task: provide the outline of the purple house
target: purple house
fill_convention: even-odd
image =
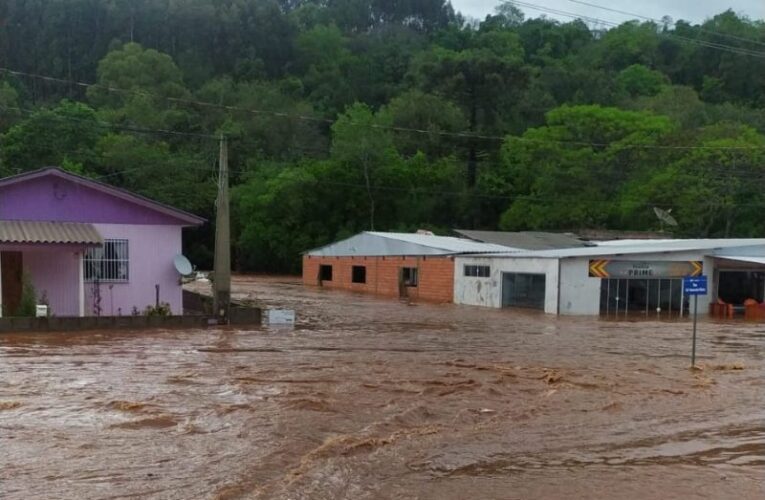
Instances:
[[[21,303],[23,275],[28,276],[36,290],[38,302],[44,297],[54,316],[129,315],[136,309],[142,312],[148,305],[154,305],[157,284],[161,302],[169,303],[173,314],[183,314],[181,278],[174,265],[174,259],[182,250],[182,228],[203,225],[202,218],[112,186],[55,168],[47,168],[0,179],[0,297],[3,314],[13,316]]]

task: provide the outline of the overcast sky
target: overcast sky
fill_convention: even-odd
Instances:
[[[765,0],[603,0],[582,0],[583,2],[602,6],[658,19],[665,15],[669,15],[675,20],[683,19],[696,23],[730,8],[739,13],[755,19],[765,19]],[[618,23],[631,19],[629,16],[587,6],[567,0],[522,0],[526,3]],[[465,15],[483,20],[487,14],[492,13],[499,0],[451,0],[453,7]],[[542,12],[523,7],[526,17],[539,17]],[[570,21],[571,17],[560,17],[547,14],[547,17],[556,17],[562,21]]]

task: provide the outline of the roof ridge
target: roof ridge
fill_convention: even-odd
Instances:
[[[207,219],[186,211],[119,187],[109,184],[105,182],[68,171],[56,166],[48,166],[42,168],[17,174],[0,179],[0,187],[14,184],[26,180],[38,178],[48,174],[54,175],[88,187],[92,188],[133,203],[180,220],[192,225],[202,225]]]

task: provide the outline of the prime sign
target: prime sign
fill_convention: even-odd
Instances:
[[[701,275],[703,270],[703,261],[638,261],[616,260],[602,260],[590,260],[589,267],[589,276],[600,278],[633,278],[637,279],[644,278],[671,278],[696,277]]]

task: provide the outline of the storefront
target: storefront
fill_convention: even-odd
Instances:
[[[455,264],[454,302],[460,304],[504,308],[528,308],[539,309],[551,314],[619,316],[667,319],[688,314],[690,301],[683,293],[682,278],[706,275],[710,281],[710,293],[699,298],[699,312],[707,313],[711,301],[720,301],[743,307],[745,301],[762,303],[765,299],[765,239],[704,239],[700,240],[626,240],[599,243],[592,247],[536,251],[509,252],[501,254],[456,256]]]

